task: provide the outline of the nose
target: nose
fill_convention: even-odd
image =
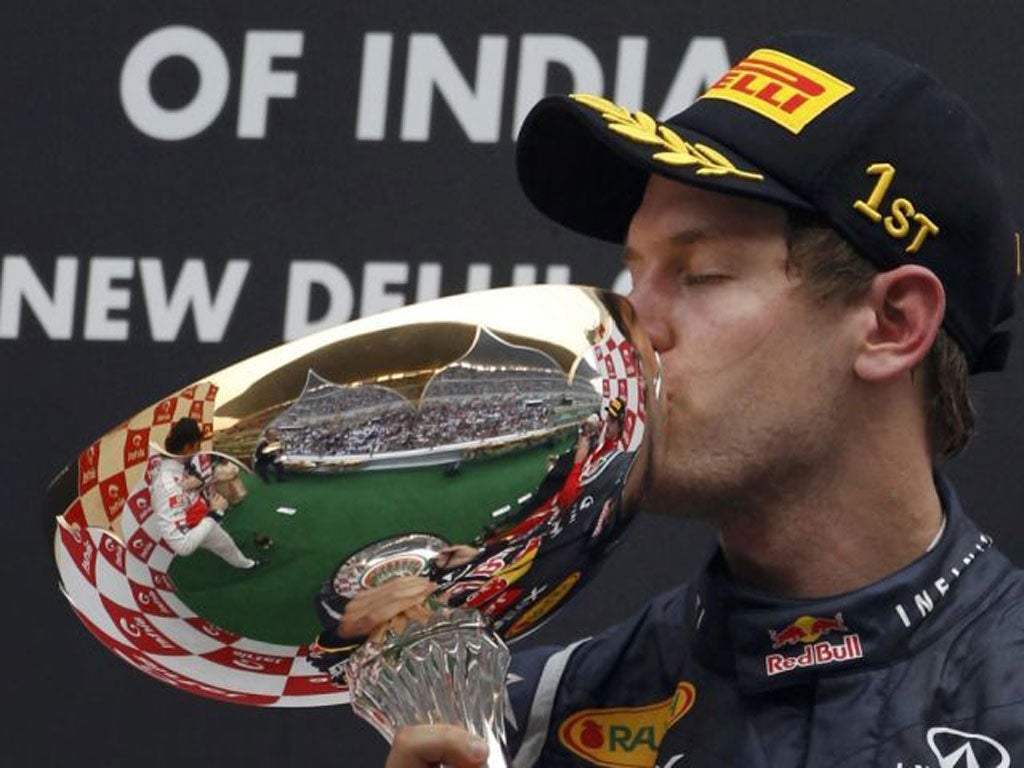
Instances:
[[[660,353],[670,349],[674,343],[674,335],[670,321],[671,299],[664,290],[660,289],[657,282],[645,277],[634,276],[632,289],[627,297],[636,311],[638,325],[648,338],[654,350]]]

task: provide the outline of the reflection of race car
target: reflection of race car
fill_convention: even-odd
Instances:
[[[599,471],[592,472],[568,506],[559,507],[556,494],[517,523],[487,538],[481,547],[462,546],[451,548],[435,537],[418,535],[380,542],[348,559],[320,588],[316,606],[324,629],[310,648],[309,659],[319,670],[330,673],[335,682],[342,683],[347,657],[365,640],[365,635],[350,635],[342,625],[347,605],[359,591],[382,587],[389,579],[405,576],[419,576],[428,584],[432,599],[446,605],[476,608],[489,617],[496,632],[510,641],[537,627],[587,579],[627,521],[621,515],[621,495],[635,454],[616,450],[613,455],[604,457]],[[452,567],[439,553],[450,554],[453,549],[469,554]],[[395,615],[406,608],[396,606]]]

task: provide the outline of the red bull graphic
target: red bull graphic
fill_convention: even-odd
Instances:
[[[820,617],[802,616],[783,629],[778,631],[769,629],[768,632],[773,644],[773,649],[777,649],[800,642],[807,643],[816,641],[823,635],[833,632],[847,632],[848,630],[841,613],[837,613],[832,617]]]
[[[802,652],[797,657],[781,653],[771,653],[765,657],[766,673],[771,676],[801,668],[849,661],[863,657],[863,650],[858,633],[851,633],[840,612],[831,617],[801,616],[789,625],[779,630],[767,630],[774,650],[792,646],[803,646]],[[834,644],[820,638],[833,633],[846,633],[839,644]]]

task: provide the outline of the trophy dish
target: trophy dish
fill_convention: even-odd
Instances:
[[[651,431],[659,422],[657,364],[623,297],[575,286],[533,286],[486,291],[419,304],[351,322],[270,350],[179,388],[92,441],[50,484],[47,512],[62,591],[84,625],[118,657],[158,680],[198,695],[255,706],[306,707],[349,703],[389,739],[399,726],[420,722],[458,722],[492,742],[492,765],[502,765],[504,682],[509,656],[507,645],[536,629],[587,582],[635,514]],[[193,421],[200,434],[189,455],[167,449],[182,421]],[[231,543],[217,550],[205,540],[190,550],[198,526]],[[194,499],[187,510],[169,523],[168,505]],[[164,492],[178,482],[183,498]]]

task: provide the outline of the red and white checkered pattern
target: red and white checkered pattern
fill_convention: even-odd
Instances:
[[[224,701],[260,706],[301,707],[347,704],[349,693],[332,684],[329,677],[308,664],[306,646],[285,646],[247,639],[215,626],[197,616],[177,596],[168,572],[174,554],[162,541],[151,506],[148,485],[155,455],[152,443],[162,441],[173,420],[189,415],[201,421],[209,436],[216,387],[206,381],[179,392],[112,431],[84,451],[79,458],[79,496],[57,520],[55,555],[64,593],[78,616],[94,636],[124,660],[151,676],[189,692]]]
[[[645,398],[646,394],[643,377],[634,347],[623,335],[617,326],[612,328],[608,335],[592,348],[597,361],[597,371],[603,375],[602,390],[602,410],[612,398],[620,397],[627,403],[623,422],[623,439],[627,451],[637,450],[642,443],[646,424]]]
[[[120,533],[120,523],[130,488],[138,484],[144,475],[150,453],[150,444],[161,445],[173,422],[188,415],[200,422],[205,437],[212,436],[212,420],[217,388],[212,382],[201,382],[190,386],[150,407],[109,432],[84,450],[78,458],[78,509],[69,521]]]

